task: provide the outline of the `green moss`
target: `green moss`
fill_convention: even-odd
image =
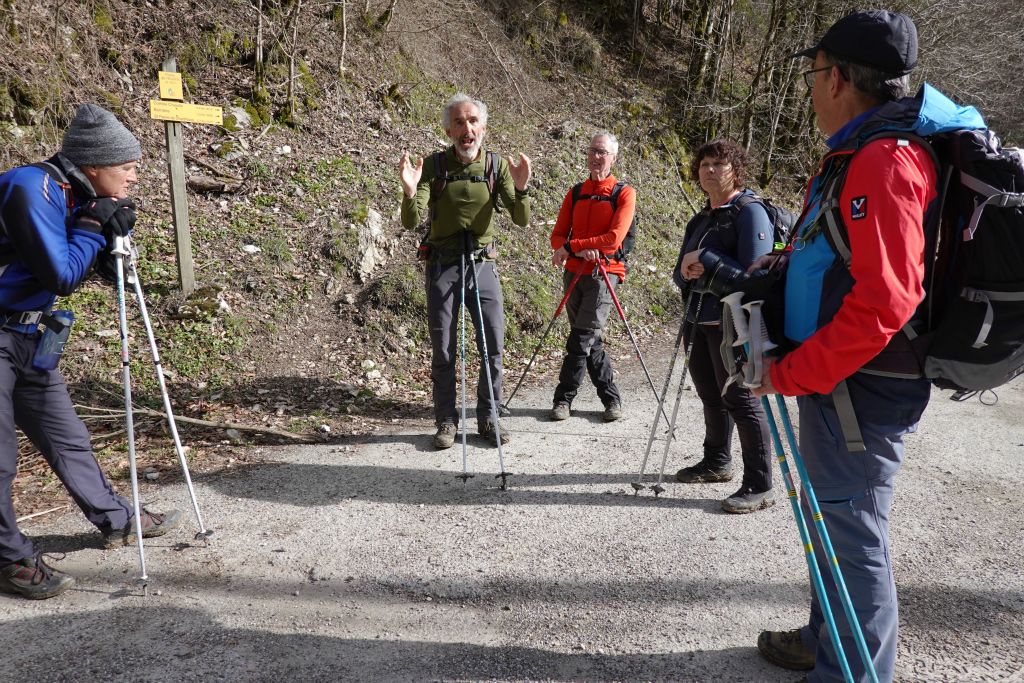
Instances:
[[[109,11],[105,5],[101,3],[97,3],[93,9],[93,20],[96,27],[103,33],[112,33],[114,28],[114,21]]]

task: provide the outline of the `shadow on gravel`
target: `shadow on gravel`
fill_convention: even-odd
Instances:
[[[628,507],[645,506],[662,509],[690,508],[721,515],[720,500],[708,498],[655,497],[648,493],[638,496],[627,492],[630,475],[615,475],[574,473],[513,475],[509,479],[509,490],[497,490],[498,482],[493,471],[477,471],[464,488],[455,470],[441,471],[362,465],[333,465],[271,463],[243,467],[202,478],[202,482],[229,496],[312,507],[332,505],[350,499],[402,504],[447,505],[515,504],[532,505],[583,505]],[[548,490],[542,487],[582,484],[604,484],[618,487],[619,491],[570,491]],[[488,466],[496,467],[496,458],[488,461]],[[471,472],[478,466],[473,462]]]
[[[24,680],[187,681],[227,680],[232,681],[358,681],[491,680],[615,681],[628,680],[677,681],[790,681],[795,677],[762,661],[753,647],[642,654],[560,652],[531,647],[452,642],[337,637],[304,633],[280,633],[292,627],[288,618],[272,625],[275,631],[223,626],[202,610],[159,605],[160,598],[140,599],[140,606],[123,605],[107,610],[9,621],[0,638],[7,666]],[[23,647],[25,642],[49,643],[50,656],[41,657],[34,648]],[[159,643],[159,656],[154,656],[153,643]]]

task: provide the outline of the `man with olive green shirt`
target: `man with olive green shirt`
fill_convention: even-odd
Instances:
[[[423,158],[413,165],[407,152],[402,157],[399,170],[404,193],[401,210],[403,226],[413,229],[430,213],[430,231],[422,250],[426,259],[425,278],[428,318],[433,353],[431,371],[436,429],[434,447],[447,448],[453,446],[460,416],[456,409],[456,354],[459,290],[462,257],[470,253],[474,260],[466,259],[465,298],[477,333],[476,340],[482,357],[481,329],[485,337],[495,402],[501,403],[502,361],[504,334],[503,298],[495,263],[493,216],[498,205],[509,209],[513,222],[523,227],[529,223],[530,206],[527,187],[531,172],[530,159],[521,153],[518,162],[487,154],[481,149],[486,134],[487,108],[484,103],[458,92],[444,109],[442,124],[453,144],[445,150],[442,170],[447,178],[434,202],[430,190],[437,174],[433,162],[425,168]],[[484,366],[481,362],[477,391],[478,433],[495,442],[497,436],[492,416],[497,414],[497,405],[492,407]],[[495,164],[493,195],[487,179],[488,163]],[[506,428],[500,428],[502,444],[510,440]],[[480,312],[475,305],[475,286],[479,290]],[[469,271],[476,262],[476,277]]]

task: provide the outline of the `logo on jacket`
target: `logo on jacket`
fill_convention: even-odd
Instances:
[[[856,220],[865,218],[867,214],[867,196],[862,196],[851,199],[851,219]]]

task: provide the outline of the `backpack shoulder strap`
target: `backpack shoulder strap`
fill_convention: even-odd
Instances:
[[[59,167],[47,161],[43,161],[31,164],[31,166],[42,170],[53,178],[61,188],[64,193],[66,211],[65,215],[66,221],[70,220],[74,203],[71,185],[67,177]]]
[[[488,151],[485,158],[485,178],[493,207],[496,212],[499,210],[498,197],[498,176],[500,169],[501,160],[499,156],[496,152]]]
[[[431,221],[435,220],[437,216],[437,203],[447,184],[447,166],[446,151],[442,150],[431,155],[431,161],[434,173],[434,177],[430,185],[430,194],[429,198],[430,214]]]
[[[871,142],[882,139],[896,139],[898,147],[908,146],[912,142],[918,144],[927,150],[935,166],[937,178],[941,173],[941,164],[933,147],[925,138],[908,131],[882,131],[858,143],[844,161],[840,170],[826,187],[824,197],[827,204],[822,211],[826,238],[839,257],[848,269],[852,257],[847,229],[842,219],[838,203],[848,170],[853,156]]]
[[[573,185],[571,191],[572,203],[573,209],[576,203],[581,199],[582,195],[583,182]]]
[[[624,181],[618,181],[613,187],[610,197],[610,201],[613,212],[617,210],[618,206],[618,199],[621,192],[628,184]]]

